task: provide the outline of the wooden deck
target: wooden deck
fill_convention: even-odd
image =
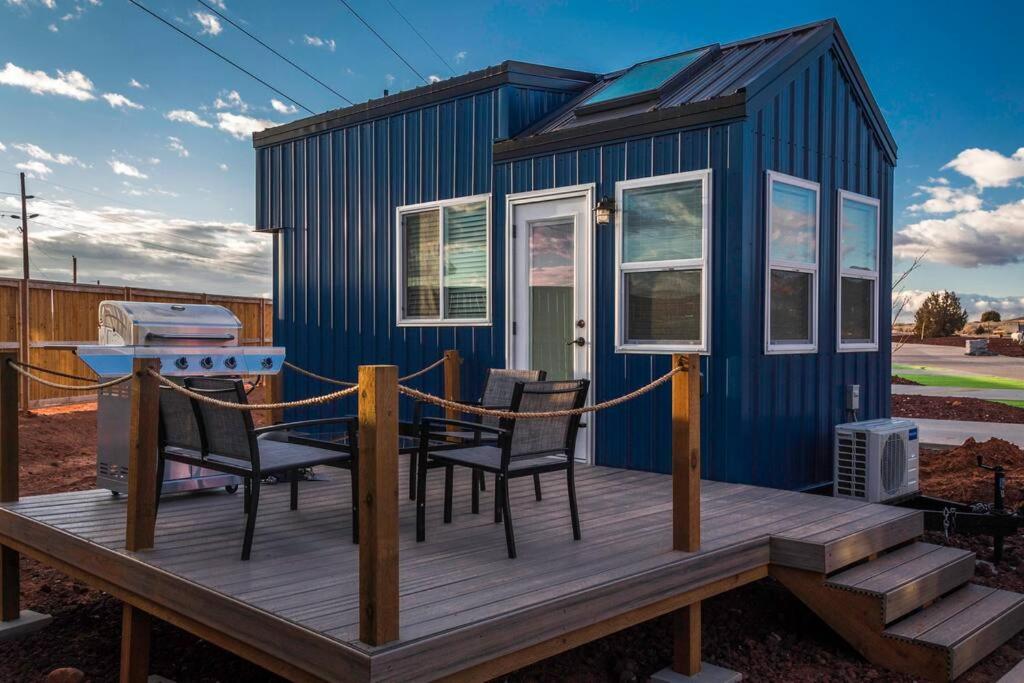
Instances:
[[[585,466],[576,475],[584,540],[572,541],[563,477],[544,478],[544,501],[535,502],[530,479],[513,480],[512,503],[520,558],[507,559],[502,528],[493,523],[491,487],[482,497],[480,515],[469,513],[469,474],[457,473],[454,522],[445,526],[441,519],[442,470],[430,472],[427,543],[414,542],[414,506],[402,496],[400,512],[400,640],[373,648],[358,640],[357,547],[351,543],[349,474],[331,469],[320,474],[328,480],[302,483],[299,511],[289,511],[287,485],[263,489],[252,561],[238,561],[244,520],[241,495],[206,493],[167,498],[160,505],[155,550],[133,553],[124,551],[126,503],[104,490],[36,496],[0,505],[0,543],[55,566],[138,607],[294,680],[424,680],[447,676],[475,679],[489,678],[767,575],[769,563],[825,571],[839,558],[873,551],[921,534],[921,514],[901,509],[743,485],[703,481],[701,500],[702,548],[697,553],[672,552],[670,476]]]

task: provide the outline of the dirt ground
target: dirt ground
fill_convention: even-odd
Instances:
[[[750,681],[901,682],[913,680],[871,666],[783,588],[771,580],[764,580],[704,602],[704,657],[708,661],[744,672]],[[0,644],[0,681],[14,683],[42,681],[50,670],[72,666],[85,672],[88,681],[104,682],[117,680],[121,605],[114,599],[29,560],[23,559],[23,606],[53,615],[54,621],[46,630],[25,639]],[[86,406],[42,410],[22,420],[22,495],[93,487],[96,435],[94,406]],[[641,681],[668,663],[670,655],[670,622],[659,618],[512,673],[502,680],[526,683],[535,681],[622,682]],[[212,683],[222,681],[279,681],[277,677],[167,624],[159,623],[155,629],[151,671],[181,683]],[[1017,636],[960,679],[970,683],[995,681],[1024,657],[1024,635]],[[1024,542],[1018,537],[1007,539],[1006,561],[977,580],[981,583],[1024,591]],[[964,469],[942,468],[942,477],[957,479],[974,470],[972,452],[985,447],[986,458],[997,459],[999,450],[985,444],[970,446],[954,459]],[[949,544],[976,550],[982,559],[990,556],[989,539],[951,537]],[[1013,478],[1008,487],[1019,494],[1021,481]],[[1023,462],[1019,448],[1006,462]]]
[[[906,395],[893,395],[891,399],[892,413],[894,417],[922,418],[1007,423],[1024,423],[1024,409],[997,402],[972,398],[961,398]]]
[[[1006,337],[953,336],[930,338],[923,340],[916,336],[908,335],[893,335],[893,343],[920,344],[960,347],[965,348],[965,340],[984,338],[988,340],[988,347],[990,351],[998,355],[1013,357],[1024,357],[1024,345],[1019,344]]]

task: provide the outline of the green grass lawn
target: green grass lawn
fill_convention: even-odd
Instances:
[[[924,366],[916,366],[900,364],[893,364],[893,374],[925,386],[937,386],[959,388],[998,389],[1024,390],[1024,381],[992,376],[947,374],[932,370]],[[997,402],[1024,409],[1024,400],[998,400]]]

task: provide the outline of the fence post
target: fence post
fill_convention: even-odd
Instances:
[[[399,635],[398,459],[398,368],[392,365],[359,366],[358,375],[358,423],[359,445],[358,479],[359,493],[358,513],[359,535],[359,638],[365,643],[375,646],[396,640]]]
[[[18,416],[19,386],[18,375],[7,361],[18,359],[18,351],[2,351],[0,355],[0,502],[16,502],[19,498],[19,435]],[[20,577],[19,552],[5,546],[0,546],[0,621],[7,622],[17,620],[20,615]]]
[[[120,683],[145,683],[149,677],[150,649],[152,628],[151,617],[146,613],[128,604],[124,604],[122,612],[122,631],[119,679]]]
[[[126,533],[126,550],[137,551],[153,548],[155,534],[157,484],[156,479],[158,439],[159,403],[159,381],[148,373],[149,369],[160,370],[160,364],[157,359],[137,358],[133,360],[133,376],[131,380],[128,491]]]
[[[31,363],[31,353],[30,349],[31,337],[31,314],[30,281],[27,277],[21,281],[19,288],[19,348],[20,356],[16,359],[26,364]],[[27,413],[30,409],[30,384],[27,377],[20,377],[22,398],[21,409]]]
[[[453,349],[444,351],[444,398],[451,401],[459,401],[461,398],[461,358],[458,350]],[[445,414],[446,419],[456,420],[460,418],[460,412],[456,410],[446,409]]]
[[[284,371],[283,368],[275,375],[264,375],[267,389],[266,392],[266,402],[271,403],[278,403],[283,402],[284,390]],[[273,409],[268,411],[270,424],[278,424],[284,422],[283,409]]]

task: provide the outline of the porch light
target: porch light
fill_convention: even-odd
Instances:
[[[615,209],[615,201],[607,197],[602,197],[597,203],[594,211],[596,225],[606,225],[610,223]]]

